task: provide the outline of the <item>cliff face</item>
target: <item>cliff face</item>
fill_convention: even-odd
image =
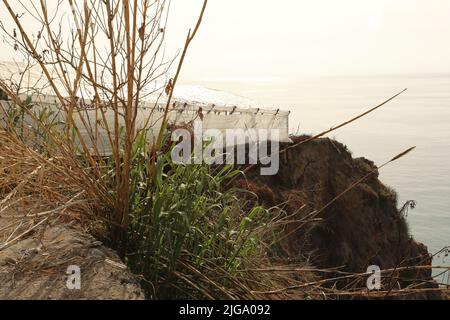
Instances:
[[[292,259],[307,255],[312,264],[320,268],[341,268],[338,270],[354,273],[366,273],[368,266],[377,265],[383,270],[398,268],[403,271],[390,274],[385,285],[405,288],[412,284],[417,284],[417,280],[430,282],[419,286],[437,288],[436,284],[432,282],[430,269],[412,270],[404,270],[403,267],[431,265],[431,257],[423,244],[415,242],[409,233],[405,218],[398,206],[396,193],[379,180],[375,165],[371,161],[361,158],[355,160],[345,146],[331,139],[319,139],[290,150],[280,158],[280,173],[272,177],[260,177],[257,170],[249,176],[251,182],[246,187],[258,195],[261,202],[270,205],[287,202],[286,211],[293,216],[292,223],[285,229],[285,237],[276,250],[279,255]],[[304,219],[315,210],[321,211],[331,201],[355,182],[373,170],[374,174],[316,216]],[[298,142],[307,137],[297,137],[294,142]],[[238,185],[247,184],[243,181],[237,181]],[[349,284],[345,281],[342,286]]]

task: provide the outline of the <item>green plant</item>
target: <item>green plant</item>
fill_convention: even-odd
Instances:
[[[170,159],[170,149],[158,157],[155,170],[155,179],[149,179],[152,171],[144,132],[139,135],[134,145],[130,188],[130,216],[126,237],[122,238],[122,242],[115,244],[127,263],[135,273],[142,275],[149,297],[154,298],[236,298],[251,292],[249,285],[240,279],[248,279],[247,271],[250,267],[266,263],[264,238],[268,231],[272,231],[273,211],[256,206],[246,210],[249,206],[237,197],[236,190],[223,191],[223,186],[234,177],[243,173],[230,166],[216,168],[206,165],[175,165]]]

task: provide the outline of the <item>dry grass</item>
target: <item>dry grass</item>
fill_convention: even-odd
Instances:
[[[1,162],[0,171],[0,190],[5,196],[1,202],[2,210],[6,210],[12,205],[10,201],[14,201],[29,209],[27,215],[44,215],[45,211],[52,207],[56,209],[60,206],[65,206],[72,211],[81,212],[97,212],[92,205],[98,200],[99,188],[96,181],[89,177],[87,170],[83,170],[74,158],[58,157],[46,158],[17,140],[10,132],[0,131],[0,158]]]
[[[1,236],[3,241],[0,245],[2,250],[14,242],[20,240],[20,235],[25,236],[36,227],[44,223],[49,223],[56,219],[86,221],[94,218],[99,211],[101,202],[99,198],[100,193],[98,183],[90,177],[86,170],[82,169],[74,158],[58,157],[47,158],[23,144],[10,132],[1,130],[0,135],[0,194],[2,195],[0,203],[0,216],[3,221],[9,221],[6,226],[2,226]]]

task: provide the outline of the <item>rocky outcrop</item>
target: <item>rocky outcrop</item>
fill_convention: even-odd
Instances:
[[[5,249],[0,251],[0,299],[5,300],[31,299],[36,300],[85,299],[91,300],[102,299],[125,300],[144,299],[144,295],[135,276],[133,276],[121,262],[116,253],[106,247],[78,227],[60,224],[55,224],[37,230]],[[68,277],[72,276],[66,272],[72,271],[71,266],[79,266],[80,276],[80,288],[77,288],[77,279],[67,285]],[[0,219],[5,223],[0,225],[6,225],[5,219]]]
[[[419,288],[438,288],[431,276],[431,269],[409,270],[408,267],[431,265],[431,257],[424,245],[417,242],[410,236],[406,220],[398,205],[396,192],[379,181],[377,167],[370,161],[363,158],[354,159],[351,154],[344,145],[330,139],[319,139],[301,145],[285,153],[280,160],[280,171],[276,176],[268,177],[260,176],[258,169],[249,174],[249,181],[237,181],[233,184],[246,188],[257,194],[262,203],[270,206],[281,203],[286,203],[285,208],[292,221],[284,232],[285,237],[276,249],[277,254],[294,260],[302,256],[319,268],[338,268],[341,272],[364,273],[370,265],[377,265],[383,270],[400,268],[401,272],[392,272],[386,280],[385,286],[393,286],[397,289],[420,283]],[[328,204],[351,185],[372,171],[374,173],[327,208]],[[343,287],[348,285],[348,280],[337,284]],[[308,137],[297,137],[294,142],[299,142]],[[437,297],[431,293],[427,297]]]

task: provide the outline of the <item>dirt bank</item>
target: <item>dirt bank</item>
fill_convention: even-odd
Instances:
[[[365,273],[369,265],[377,265],[383,270],[402,267],[401,272],[391,272],[383,283],[386,290],[411,287],[418,288],[437,288],[437,284],[431,280],[431,269],[409,270],[411,266],[431,266],[431,258],[425,245],[416,242],[410,235],[405,217],[405,211],[399,210],[403,204],[398,204],[396,192],[379,181],[375,164],[363,158],[354,159],[351,154],[343,144],[329,139],[319,139],[290,150],[281,157],[279,175],[271,177],[261,177],[258,169],[249,174],[249,183],[242,180],[233,184],[249,189],[258,195],[261,202],[267,205],[286,203],[286,211],[291,214],[293,223],[285,229],[284,238],[276,249],[277,255],[294,260],[300,257],[306,259],[319,268],[338,268],[340,272]],[[322,211],[336,196],[375,168],[375,173],[344,196]],[[363,280],[351,282],[347,280],[336,284],[344,288],[350,285],[364,287]],[[431,298],[440,296],[432,292],[414,296]],[[307,137],[296,137],[295,142],[301,141]],[[315,211],[321,212],[304,219]]]

